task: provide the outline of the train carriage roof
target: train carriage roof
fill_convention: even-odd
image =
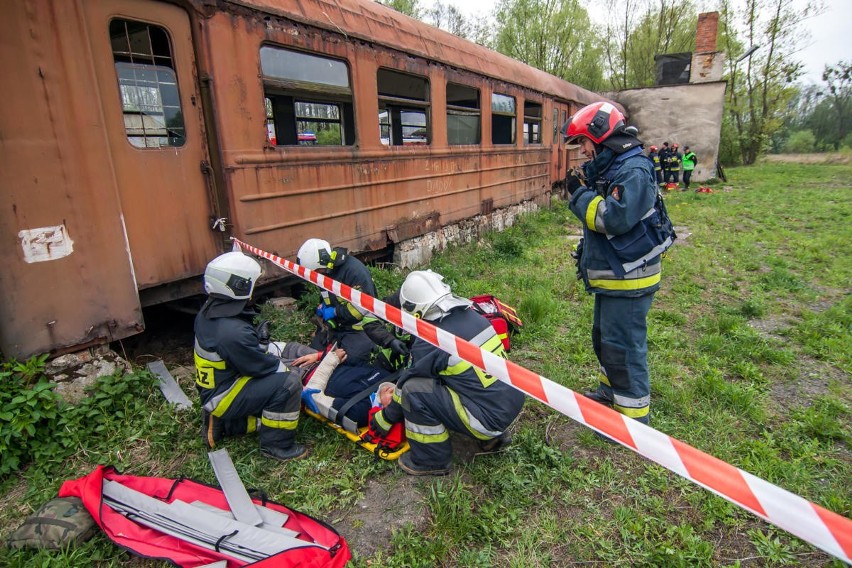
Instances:
[[[609,99],[499,53],[399,13],[372,0],[226,0],[231,4],[251,8],[313,26],[337,31],[346,35],[385,46],[462,69],[527,87],[566,101],[574,101],[583,104]]]

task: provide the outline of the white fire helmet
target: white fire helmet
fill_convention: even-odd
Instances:
[[[230,252],[221,255],[212,260],[207,266],[204,275],[204,281],[205,291],[209,294],[216,294],[237,300],[247,299],[251,297],[254,287],[262,272],[262,268],[257,260],[240,252]]]
[[[297,264],[301,265],[309,269],[314,270],[322,268],[333,268],[333,262],[331,246],[327,241],[317,238],[310,238],[302,244],[297,253]]]
[[[454,296],[449,286],[443,282],[443,276],[431,270],[413,271],[407,276],[400,289],[400,300],[402,308],[416,317],[422,318],[426,320],[435,320],[440,318],[455,307],[472,305],[470,301]]]

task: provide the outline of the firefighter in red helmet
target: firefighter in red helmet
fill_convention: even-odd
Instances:
[[[583,225],[584,235],[577,258],[579,271],[587,291],[595,295],[592,335],[593,348],[600,364],[599,386],[586,396],[640,422],[648,423],[650,407],[650,379],[647,361],[647,315],[661,280],[661,253],[671,245],[675,234],[655,230],[656,225],[669,223],[664,207],[659,199],[655,163],[645,155],[636,130],[626,126],[623,114],[611,103],[597,102],[582,108],[568,120],[563,130],[568,142],[578,143],[587,160],[582,166],[584,177],[572,173],[565,179],[565,187],[571,195],[569,207]]]

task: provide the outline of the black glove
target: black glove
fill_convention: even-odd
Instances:
[[[573,248],[572,252],[570,253],[572,258],[575,260],[576,268],[576,277],[578,280],[582,279],[581,260],[583,252],[584,244],[584,238],[580,238],[578,242]]]
[[[260,344],[264,346],[268,345],[270,341],[270,320],[263,320],[257,325],[256,330]]]
[[[575,170],[569,170],[564,181],[564,186],[565,190],[570,198],[576,190],[585,185],[585,181],[581,178]]]
[[[394,339],[388,346],[392,351],[396,355],[404,359],[410,354],[410,350],[404,342],[399,339]]]

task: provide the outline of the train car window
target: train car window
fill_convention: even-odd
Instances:
[[[560,124],[564,125],[568,120],[567,110],[563,109],[562,112],[562,120]]]
[[[553,145],[557,145],[558,141],[559,126],[558,122],[559,110],[555,108],[553,110]]]
[[[446,93],[447,127],[448,143],[451,145],[480,144],[481,140],[481,130],[480,119],[481,115],[480,104],[480,93],[478,89],[463,85],[452,83],[447,83]]]
[[[186,141],[186,133],[180,101],[178,85],[168,32],[162,27],[145,23],[113,18],[109,25],[109,30],[127,138],[134,147],[146,149],[183,146]]]
[[[378,119],[381,143],[385,145],[425,145],[431,143],[431,130],[429,118],[429,84],[427,78],[380,68],[377,73],[377,80],[379,111]]]
[[[539,103],[524,101],[524,138],[526,144],[542,144],[542,105]]]
[[[348,67],[345,62],[318,55],[270,46],[261,46],[260,57],[265,99],[267,137],[272,145],[296,145],[307,146],[354,145],[355,133],[353,102]]]
[[[516,134],[516,107],[515,98],[511,96],[496,93],[492,93],[492,143],[496,145],[499,144],[514,144]]]

